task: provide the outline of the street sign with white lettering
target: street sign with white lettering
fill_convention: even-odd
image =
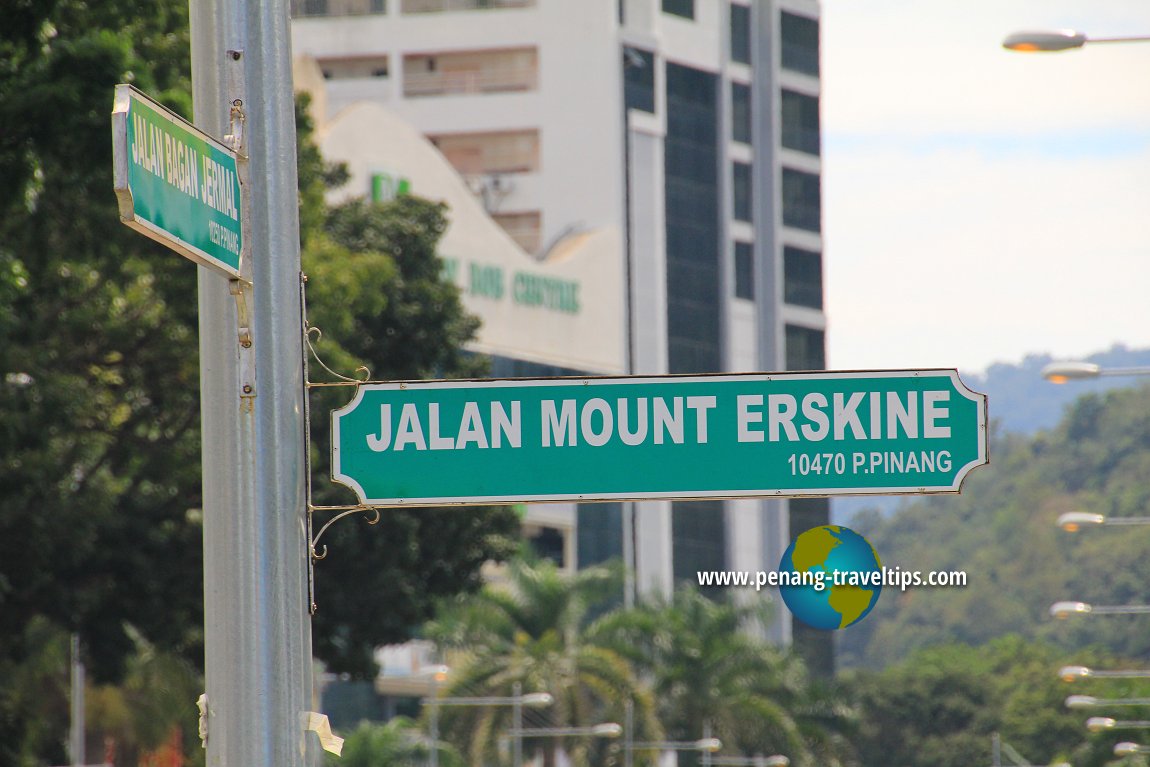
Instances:
[[[242,197],[237,153],[130,86],[117,84],[112,118],[114,183],[122,222],[198,263],[220,271],[232,278],[239,278],[243,236],[241,223]]]
[[[378,383],[360,385],[352,402],[332,414],[332,479],[352,488],[363,504],[383,506],[533,502],[895,494],[956,493],[969,471],[988,462],[986,396],[967,389],[954,370],[932,370]]]

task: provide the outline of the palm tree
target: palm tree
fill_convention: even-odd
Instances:
[[[761,609],[708,599],[695,588],[684,587],[676,591],[669,602],[646,604],[605,616],[593,629],[592,642],[611,647],[628,658],[652,683],[661,720],[671,740],[694,740],[701,737],[707,725],[724,744],[724,752],[747,756],[786,753],[797,766],[815,762],[834,765],[844,746],[835,733],[842,727],[849,708],[830,693],[815,696],[801,661],[755,637],[748,629],[765,617]]]
[[[443,767],[462,767],[463,762],[457,752],[440,744],[432,744],[425,739],[414,721],[406,717],[399,716],[391,719],[384,724],[363,722],[347,738],[340,756],[325,754],[325,764],[331,767],[378,767],[383,764],[392,767],[424,767],[429,763],[430,749],[434,745],[439,749],[439,764]]]
[[[618,568],[592,567],[567,576],[549,561],[532,562],[520,561],[510,564],[506,586],[488,586],[478,594],[463,599],[443,617],[428,626],[427,634],[444,649],[460,652],[463,660],[445,694],[452,696],[511,696],[514,690],[551,693],[555,702],[548,708],[530,710],[528,725],[551,727],[584,727],[606,721],[623,722],[626,701],[633,701],[637,731],[644,739],[661,737],[650,693],[639,684],[629,663],[616,650],[587,641],[588,614],[595,606],[605,603],[622,586]],[[465,752],[472,765],[497,762],[499,737],[513,726],[509,707],[445,708],[442,713],[443,730]],[[546,767],[553,767],[556,747],[561,743],[575,764],[584,764],[601,747],[585,738],[547,739],[525,741],[525,748],[542,748]]]

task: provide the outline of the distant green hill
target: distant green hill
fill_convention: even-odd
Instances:
[[[966,570],[970,582],[966,588],[897,590],[887,587],[870,617],[838,634],[840,662],[845,666],[885,667],[921,647],[956,641],[977,646],[1010,633],[1041,639],[1068,650],[1094,644],[1126,657],[1150,657],[1150,616],[1081,616],[1059,622],[1048,616],[1054,601],[1077,600],[1097,604],[1150,604],[1150,527],[1104,527],[1071,534],[1057,528],[1054,521],[1063,511],[1082,510],[1113,516],[1150,516],[1150,385],[1083,395],[1071,404],[1057,425],[1026,436],[1003,429],[1001,419],[991,444],[991,465],[975,471],[959,496],[921,497],[901,506],[894,514],[862,512],[847,523],[873,543],[885,566],[916,570]],[[990,393],[992,420],[1010,412],[1009,396]],[[1030,358],[1024,367],[1041,368],[1043,358]],[[990,385],[997,378],[993,368],[986,379]]]
[[[1126,377],[1104,377],[1059,385],[1048,382],[1041,377],[1041,369],[1055,359],[1048,354],[1031,354],[1018,363],[994,363],[983,373],[959,372],[968,387],[988,395],[990,419],[998,433],[1029,435],[1056,426],[1068,407],[1080,396],[1131,386],[1137,379]],[[837,498],[832,503],[834,520],[845,524],[863,509],[876,509],[883,514],[893,513],[906,499],[894,496]],[[1132,349],[1116,344],[1108,350],[1091,355],[1084,360],[1109,368],[1150,367],[1150,349]]]

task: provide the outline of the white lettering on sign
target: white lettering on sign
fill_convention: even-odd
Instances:
[[[236,221],[240,219],[236,205],[235,186],[235,175],[230,168],[224,166],[208,157],[202,157],[203,177],[200,191],[202,202]]]
[[[800,403],[793,394],[772,394],[767,396],[766,413],[762,412],[764,397],[760,395],[741,395],[737,396],[738,442],[754,442],[805,441],[820,442],[829,436],[833,441],[895,439],[901,435],[911,439],[922,437],[928,439],[950,438],[952,428],[944,423],[949,419],[949,391],[922,391],[920,405],[918,392],[907,392],[904,399],[896,392],[874,392],[834,393],[830,402],[824,394],[815,392],[805,395]],[[760,427],[765,415],[767,424],[765,433]],[[865,416],[859,410],[866,403]],[[801,410],[803,420],[796,425]]]
[[[148,120],[139,111],[131,114],[132,125],[131,160],[133,164],[159,178],[175,189],[202,202],[239,223],[239,215],[236,194],[236,175],[231,169],[215,161]],[[237,253],[239,249],[230,247],[224,234],[217,230],[213,235],[213,241]]]
[[[619,398],[613,403],[601,398],[592,398],[580,405],[573,399],[564,399],[559,405],[553,400],[541,400],[542,447],[572,447],[582,443],[599,448],[612,440],[617,428],[621,442],[629,446],[636,446],[645,443],[650,435],[653,444],[664,444],[667,438],[677,444],[684,444],[684,401],[687,409],[695,411],[695,444],[708,444],[709,412],[717,407],[717,398],[712,396],[673,397],[670,406],[664,398]],[[632,404],[634,408],[635,430],[631,429]],[[649,430],[647,425],[652,420],[655,428]]]
[[[491,402],[486,422],[477,402],[470,401],[465,403],[454,433],[444,431],[439,403],[429,403],[423,412],[413,403],[405,403],[400,410],[398,421],[394,422],[392,404],[380,404],[380,425],[378,434],[368,434],[365,441],[372,452],[401,451],[410,448],[417,450],[465,450],[471,447],[479,449],[500,448],[506,443],[510,448],[522,447],[521,406],[520,401],[502,402]]]
[[[739,394],[734,397],[735,436],[738,443],[808,442],[898,439],[939,439],[951,437],[949,391],[899,392],[808,393],[800,399],[793,394]],[[606,446],[614,440],[631,447],[646,444],[709,444],[713,413],[721,413],[724,422],[732,411],[719,409],[719,397],[709,396],[613,398],[540,400],[539,446],[546,447]],[[380,404],[378,432],[366,436],[367,445],[373,452],[432,451],[523,447],[520,400],[488,402],[486,413],[476,401],[468,401],[446,418],[441,402]],[[689,411],[693,411],[693,434],[688,434],[687,424],[691,421]]]
[[[208,228],[209,238],[211,242],[224,248],[234,254],[239,254],[239,234],[215,221],[208,221]]]

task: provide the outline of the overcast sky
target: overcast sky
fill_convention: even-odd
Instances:
[[[1150,35],[1150,0],[823,0],[823,177],[828,366],[835,369],[947,367],[978,373],[994,362],[1017,362],[1030,352],[1075,359],[1118,343],[1150,348],[1150,43],[1100,44],[1056,54],[1018,54],[1001,49],[1001,41],[1010,31],[1073,27],[1093,36]]]

